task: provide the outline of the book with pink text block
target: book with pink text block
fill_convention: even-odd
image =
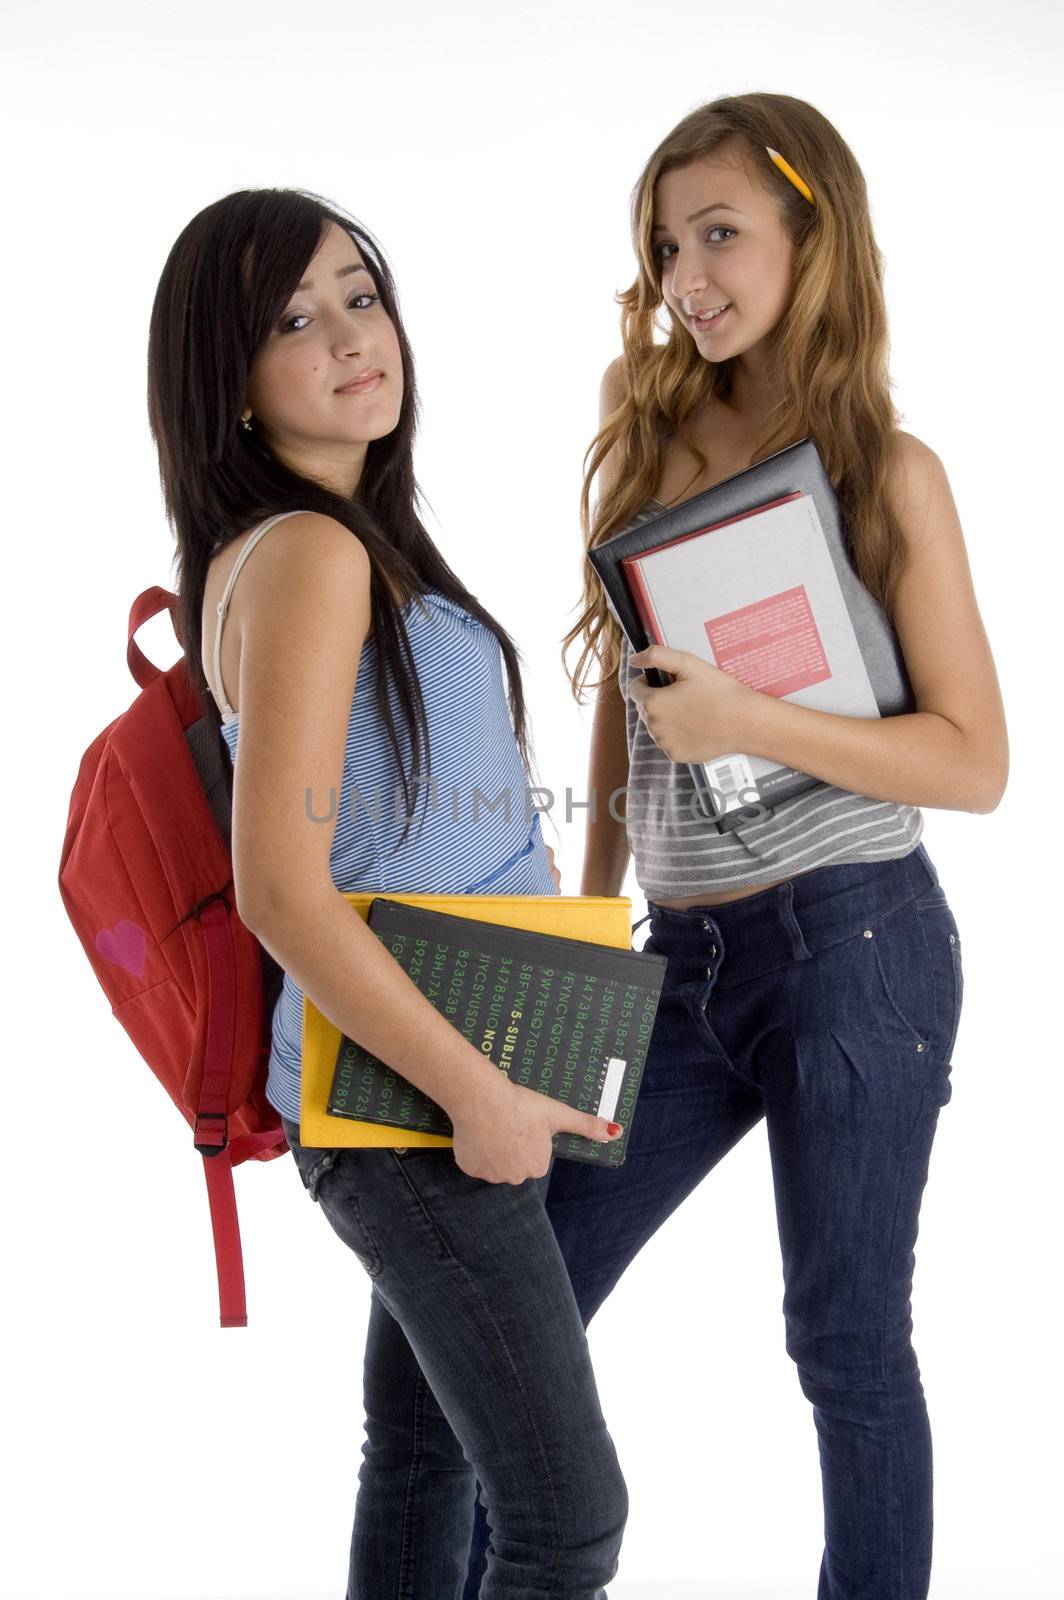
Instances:
[[[812,441],[806,440],[609,540],[590,552],[611,604],[634,649],[657,643],[692,653],[758,691],[827,712],[854,717],[879,717],[916,709],[896,634],[879,605],[858,579],[851,563],[838,504]],[[764,757],[734,752],[690,766],[702,811],[722,832],[765,814],[782,801],[821,784],[820,779]],[[671,682],[667,674],[647,670],[654,684]]]

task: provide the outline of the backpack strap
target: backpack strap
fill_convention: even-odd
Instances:
[[[141,626],[164,609],[169,610],[175,635],[183,651],[185,647],[178,626],[178,596],[157,585],[144,590],[134,601],[129,616],[127,635],[127,663],[132,676],[140,688],[145,688],[162,675],[161,670],[146,658],[135,641],[135,635]]]
[[[223,722],[227,724],[235,720],[237,715],[227,700],[221,678],[220,658],[221,635],[233,586],[244,563],[259,540],[278,522],[290,516],[303,513],[299,511],[286,511],[274,515],[258,526],[247,539],[237,558],[216,608],[219,619],[215,636],[213,661],[214,679],[218,692],[216,696]]]
[[[221,1327],[244,1327],[247,1319],[241,1243],[232,1168],[285,1140],[283,1126],[229,1140],[227,1111],[236,1026],[236,971],[230,909],[225,895],[217,895],[199,909],[197,916],[204,933],[209,983],[208,1029],[204,1067],[196,1114],[194,1142],[203,1159],[215,1249],[219,1294]]]
[[[235,1003],[235,966],[229,905],[223,897],[201,908],[198,917],[204,932],[208,967],[210,997],[205,1062],[196,1114],[194,1142],[203,1159],[216,1260],[221,1327],[247,1326],[245,1286],[237,1206],[232,1172],[233,1166],[284,1140],[283,1127],[260,1134],[229,1141],[227,1112],[236,1020]],[[275,514],[255,528],[240,551],[216,609],[219,618],[215,636],[213,660],[218,703],[223,722],[230,723],[237,715],[226,699],[221,676],[221,634],[235,580],[255,545],[276,523],[300,512],[290,511]]]
[[[221,1326],[247,1326],[247,1317],[241,1245],[228,1135],[228,1098],[235,1034],[235,965],[229,907],[221,896],[199,910],[198,919],[203,929],[208,969],[209,994],[206,1054],[196,1114],[194,1145],[203,1158],[216,1259]]]

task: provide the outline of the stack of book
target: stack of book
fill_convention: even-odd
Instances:
[[[615,617],[636,651],[655,643],[694,654],[757,690],[820,710],[856,717],[880,717],[917,709],[897,636],[883,610],[855,573],[840,507],[813,441],[806,438],[684,502],[605,541],[588,552]],[[817,778],[765,758],[736,752],[702,763],[688,764],[703,814],[722,832],[765,817],[782,801],[822,784]],[[646,677],[655,687],[671,682],[667,674],[647,668]]]
[[[622,1125],[621,1137],[604,1143],[568,1133],[555,1134],[552,1145],[557,1156],[613,1166],[623,1163],[666,966],[665,957],[631,949],[631,902],[624,897],[498,896],[348,896],[409,977],[456,1029],[515,1083]],[[439,1146],[453,1144],[453,1125],[440,1107],[393,1068],[338,1031],[304,995],[301,1140],[309,1146]]]

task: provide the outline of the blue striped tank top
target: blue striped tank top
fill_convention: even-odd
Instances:
[[[876,861],[903,856],[915,849],[922,835],[924,819],[918,807],[877,800],[825,784],[778,804],[770,816],[720,834],[696,809],[694,783],[686,764],[670,762],[652,737],[628,692],[630,684],[643,670],[631,666],[629,642],[622,635],[618,685],[625,703],[629,767],[626,828],[636,879],[644,895],[651,900],[682,898],[781,880],[824,865]],[[659,501],[649,500],[627,526],[643,522],[667,509]]]
[[[510,717],[500,645],[491,630],[451,599],[432,589],[409,600],[402,610],[430,728],[429,771],[410,787],[415,812],[406,841],[398,846],[406,816],[399,773],[375,699],[376,641],[371,634],[362,649],[348,729],[329,871],[337,890],[349,892],[558,894]],[[272,1105],[291,1120],[299,1121],[303,991],[285,974],[273,1013],[266,1095]],[[288,512],[268,519],[246,539],[219,603],[213,662],[224,739],[235,764],[238,748],[238,715],[226,702],[220,672],[220,634],[229,597],[239,569],[259,538]],[[411,744],[393,683],[389,683],[389,703],[406,772],[410,774]]]

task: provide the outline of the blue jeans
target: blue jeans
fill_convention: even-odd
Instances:
[[[713,1167],[764,1116],[766,1124],[783,1269],[786,1348],[812,1409],[819,1445],[826,1526],[817,1600],[926,1600],[932,1547],[932,1447],[912,1332],[910,1299],[919,1209],[940,1109],[951,1097],[950,1065],[964,990],[958,928],[924,845],[903,858],[872,864],[828,865],[736,902],[676,912],[650,904],[648,948],[668,957],[667,976],[623,1166],[610,1169],[557,1160],[550,1175],[547,1207],[586,1325],[638,1251]],[[475,1598],[489,1532],[478,1507],[464,1600]]]
[[[814,1414],[822,1474],[826,1533],[817,1600],[926,1600],[932,1544],[932,1443],[912,1333],[910,1297],[919,1212],[939,1110],[950,1099],[950,1059],[959,1021],[963,983],[958,929],[923,844],[902,859],[822,867],[739,901],[677,912],[650,904],[648,949],[667,955],[669,965],[623,1165],[615,1169],[556,1159],[548,1175],[546,1207],[585,1327],[643,1245],[743,1135],[765,1117],[782,1254],[786,1345]],[[369,1455],[383,1470],[362,1482],[361,1494],[372,1495],[382,1545],[465,1544],[471,1506],[459,1450],[433,1397],[431,1375],[420,1371],[399,1330],[373,1305],[368,1356],[388,1405],[390,1430],[369,1419]],[[496,1536],[490,1496],[477,1496],[465,1585],[440,1585],[432,1600],[485,1600],[481,1582]],[[425,1532],[421,1506],[431,1506],[435,1533]],[[662,1457],[670,1457],[677,1441],[662,1437]],[[393,1585],[379,1590],[381,1600],[404,1593]],[[683,1309],[679,1287],[669,1313]]]
[[[605,1600],[604,1584],[615,1575],[629,1501],[615,1449],[600,1407],[585,1330],[544,1204],[549,1174],[514,1185],[473,1179],[459,1168],[449,1147],[326,1150],[301,1145],[296,1123],[281,1119],[305,1188],[372,1281],[371,1308],[363,1369],[366,1432],[350,1549],[347,1600],[441,1600],[461,1594],[466,1580],[475,1496],[480,1484],[493,1529],[491,1554],[483,1553],[476,1584],[484,1600]],[[338,1412],[349,1403],[355,1355],[337,1330],[329,1330],[329,1353],[320,1374]]]

